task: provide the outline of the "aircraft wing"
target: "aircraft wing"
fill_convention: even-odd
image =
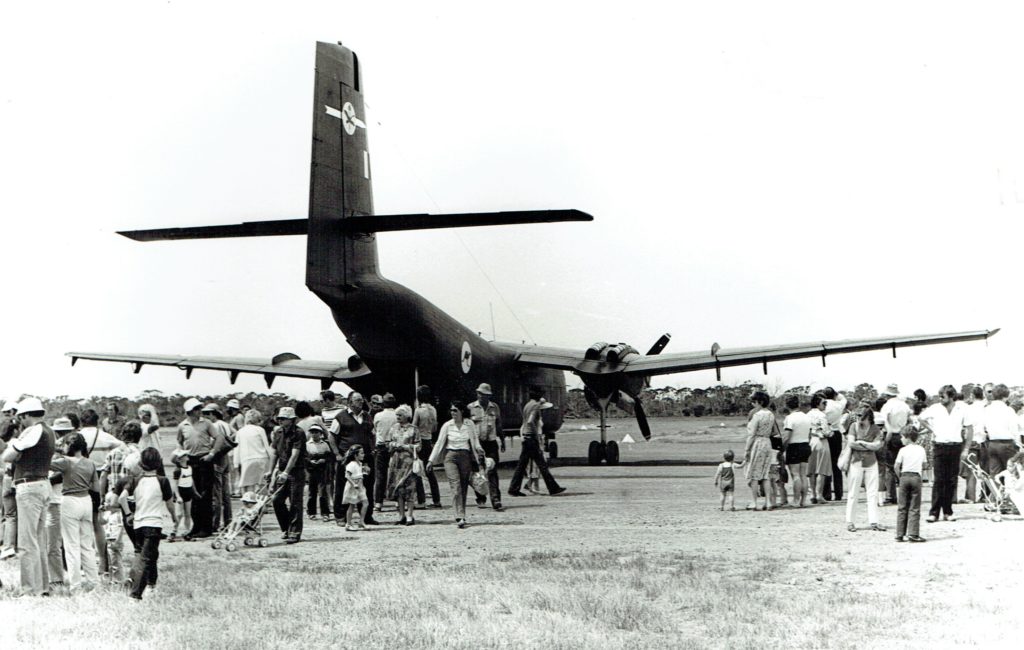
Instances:
[[[304,360],[291,353],[281,353],[270,359],[262,358],[218,357],[136,354],[117,354],[78,352],[69,352],[73,366],[79,359],[131,363],[136,374],[145,365],[174,366],[184,370],[189,378],[194,368],[227,371],[232,385],[240,373],[262,374],[269,389],[277,376],[311,379],[319,379],[325,389],[335,381],[345,381],[369,375],[371,371],[364,365],[359,364],[353,368],[351,364],[328,361]]]
[[[669,374],[744,365],[762,364],[766,367],[769,362],[818,357],[824,361],[828,355],[876,350],[892,350],[894,356],[897,348],[988,339],[1000,330],[995,329],[965,332],[827,341],[730,349],[714,345],[709,350],[666,354],[631,355],[614,364],[602,359],[587,359],[581,350],[502,343],[493,343],[498,348],[516,353],[516,362],[525,365],[558,369],[584,374],[608,374],[621,372],[626,374],[647,375]]]

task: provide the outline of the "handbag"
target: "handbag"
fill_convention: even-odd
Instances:
[[[421,476],[424,474],[424,466],[422,460],[418,458],[413,460],[412,468],[412,472],[414,475]]]
[[[850,466],[852,451],[848,444],[842,450],[837,461],[837,465],[840,470],[844,472],[848,471]]]
[[[470,483],[474,491],[478,494],[486,495],[489,491],[489,484],[487,479],[482,472],[479,471],[471,473],[470,477]]]

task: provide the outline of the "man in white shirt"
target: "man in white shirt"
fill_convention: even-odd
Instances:
[[[821,393],[826,397],[824,412],[831,430],[831,434],[828,439],[828,443],[831,455],[832,467],[831,481],[828,477],[825,478],[823,498],[827,501],[841,501],[843,496],[843,473],[838,467],[838,460],[843,444],[843,437],[840,422],[847,405],[847,399],[842,393],[838,393],[831,387],[826,387]]]
[[[397,401],[394,395],[390,392],[383,395],[380,399],[380,404],[384,408],[373,417],[373,428],[375,443],[375,469],[374,498],[376,510],[381,511],[385,495],[390,454],[387,445],[389,441],[388,435],[392,426],[397,423],[397,416],[395,412]],[[374,395],[371,400],[378,396]]]
[[[969,425],[965,426],[965,410],[955,403],[957,392],[953,386],[945,385],[939,391],[940,402],[932,405],[923,411],[920,416],[921,422],[933,432],[933,463],[934,483],[932,489],[932,502],[927,522],[936,522],[941,513],[944,520],[956,521],[952,506],[956,498],[957,482],[962,455],[969,447],[964,445],[965,435],[967,440],[971,439],[972,433]]]
[[[1016,453],[1021,431],[1018,418],[1013,409],[1005,403],[1009,395],[1009,388],[1004,384],[998,384],[992,388],[992,400],[985,409],[983,419],[988,448],[986,472],[992,477],[1006,469],[1008,460]]]
[[[906,401],[899,397],[899,389],[897,384],[892,383],[882,392],[882,396],[888,396],[888,400],[883,405],[879,413],[882,419],[885,433],[885,441],[882,454],[886,456],[886,465],[893,466],[895,458],[902,446],[901,433],[908,422],[912,411]],[[885,489],[886,493],[885,503],[897,503],[897,474],[894,470],[887,473]]]
[[[88,452],[88,457],[95,465],[101,476],[100,494],[106,493],[107,488],[107,474],[103,470],[106,464],[106,458],[112,450],[125,446],[123,442],[109,433],[99,428],[99,416],[94,409],[86,409],[80,416],[81,428],[79,432],[84,438]],[[94,533],[98,562],[98,569],[101,574],[107,572],[107,543],[104,523],[98,515],[98,504],[94,504]]]
[[[984,390],[982,386],[969,386],[965,395],[967,404],[965,420],[972,426],[972,438],[969,445],[968,454],[984,470],[987,466],[987,444],[984,423],[984,414],[987,405],[984,396]],[[965,498],[967,502],[978,503],[977,482],[973,473],[968,470],[961,473],[965,478],[966,487]]]

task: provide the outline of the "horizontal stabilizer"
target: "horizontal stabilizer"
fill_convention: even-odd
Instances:
[[[449,228],[563,222],[572,221],[593,221],[593,216],[578,210],[569,209],[565,210],[516,211],[481,213],[379,215],[347,217],[338,221],[339,225],[344,232],[364,233]]]
[[[308,230],[308,219],[291,219],[287,220],[257,221],[231,225],[206,226],[127,231],[120,231],[119,234],[134,240],[146,242],[151,241],[248,237],[286,235],[306,235]]]

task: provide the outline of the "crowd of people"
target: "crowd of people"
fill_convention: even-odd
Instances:
[[[753,498],[746,509],[773,510],[780,507],[804,507],[843,499],[845,487],[847,531],[856,532],[855,512],[862,487],[866,493],[867,529],[875,531],[887,530],[879,521],[879,507],[898,505],[896,541],[924,542],[919,529],[922,484],[931,483],[931,501],[926,522],[955,521],[954,504],[979,502],[985,498],[971,468],[972,462],[1007,487],[1024,485],[1024,407],[1015,409],[1006,402],[1011,393],[1005,384],[967,385],[960,391],[947,384],[932,399],[920,388],[909,398],[901,397],[898,385],[890,383],[877,400],[854,403],[830,387],[812,395],[806,404],[796,395],[788,396],[782,414],[776,414],[776,406],[765,392],[753,393],[744,453],[737,463],[733,450],[726,451],[713,479],[721,494],[720,508],[735,510],[735,474],[742,468]],[[966,478],[964,496],[958,500],[958,478]]]
[[[160,435],[159,415],[151,405],[141,405],[131,421],[110,403],[102,420],[93,409],[52,417],[35,397],[4,403],[0,424],[0,458],[3,464],[3,543],[0,559],[18,558],[22,595],[40,595],[93,590],[103,577],[127,587],[134,599],[157,586],[159,543],[208,539],[232,524],[234,499],[240,499],[244,515],[250,516],[258,494],[272,497],[274,514],[286,544],[300,543],[305,520],[333,522],[351,532],[376,525],[387,501],[396,503],[397,525],[415,526],[417,508],[442,509],[435,467],[442,467],[450,488],[454,521],[460,529],[467,526],[466,500],[472,489],[478,507],[504,511],[496,464],[506,445],[500,409],[487,382],[477,386],[475,402],[451,401],[445,421],[439,418],[429,386],[418,387],[416,407],[399,403],[390,392],[366,399],[353,391],[342,404],[333,391],[323,391],[319,413],[305,400],[267,415],[231,399],[223,408],[191,397],[184,403],[173,450],[169,454]],[[551,406],[539,388],[531,388],[519,432],[524,446],[507,495],[524,496],[522,481],[535,490],[542,476],[551,495],[565,491],[549,472],[542,449],[542,411]]]

